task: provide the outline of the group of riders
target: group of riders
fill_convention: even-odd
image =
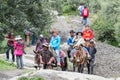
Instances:
[[[67,39],[67,43],[69,46],[66,52],[67,52],[66,54],[65,51],[61,50],[60,47],[61,41],[61,37],[59,35],[58,31],[54,29],[53,31],[52,29],[52,36],[49,42],[49,45],[48,43],[44,37],[42,36],[44,35],[40,35],[40,37],[37,41],[36,49],[34,50],[35,56],[35,65],[36,63],[35,67],[40,66],[38,65],[43,64],[43,68],[45,69],[47,68],[51,68],[51,69],[56,66],[57,67],[61,67],[63,71],[64,70],[67,70],[68,66],[67,61],[68,63],[67,59],[68,60],[72,63],[73,63],[73,69],[75,72],[75,67],[78,67],[78,71],[81,72],[83,72],[85,64],[86,66],[87,64],[88,72],[89,73],[91,73],[92,75],[93,71],[94,63],[95,59],[95,55],[97,51],[95,47],[94,33],[93,32],[88,25],[85,25],[84,29],[82,30],[78,30],[80,31],[76,32],[73,30],[70,31],[70,36],[68,40]]]
[[[61,50],[60,47],[61,41],[61,37],[59,36],[59,32],[55,29],[51,31],[52,35],[50,41],[47,41],[45,37],[41,34],[37,40],[36,43],[36,48],[32,51],[35,53],[35,57],[34,61],[35,65],[34,67],[37,69],[38,66],[40,69],[40,65],[43,64],[43,68],[45,69],[48,68],[52,69],[54,67],[61,67],[63,71],[64,70],[67,70],[68,66],[67,61],[68,59],[72,64],[73,62],[73,69],[75,72],[75,68],[78,67],[78,71],[81,72],[83,72],[85,64],[86,66],[87,64],[88,72],[89,74],[93,74],[93,70],[95,58],[95,55],[97,51],[95,47],[94,33],[93,32],[90,28],[89,25],[86,25],[86,20],[88,16],[88,10],[84,5],[84,9],[82,5],[80,8],[79,6],[80,11],[80,15],[85,16],[84,18],[83,16],[83,24],[86,26],[82,29],[84,30],[78,30],[80,31],[76,32],[73,30],[70,31],[70,36],[68,40],[67,39],[67,43],[69,46],[66,54],[65,51]],[[14,37],[14,33],[7,33],[5,37],[7,40],[8,41],[7,44],[6,59],[9,60],[9,52],[11,48],[12,58],[13,63],[15,61],[15,57],[13,56],[16,56],[16,62],[18,70],[23,68],[23,62],[22,57],[25,52],[24,50],[25,46],[25,41],[19,36]],[[82,8],[82,12],[81,10]]]

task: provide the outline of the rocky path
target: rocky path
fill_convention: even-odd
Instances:
[[[45,80],[102,80],[102,79],[105,80],[109,80],[102,77],[106,77],[108,78],[115,77],[120,77],[120,48],[118,48],[105,44],[106,43],[97,42],[96,46],[98,51],[96,55],[96,59],[95,70],[94,69],[95,75],[104,76],[99,78],[101,79],[98,79],[92,79],[91,76],[87,75],[84,75],[87,77],[87,76],[91,77],[87,79],[82,79],[78,77],[78,78],[73,79],[69,79],[69,76],[73,75],[71,74],[78,76],[78,73],[74,74],[75,73],[70,73],[64,72],[66,73],[58,72],[54,72],[54,70],[52,74],[51,74],[47,71],[45,70],[44,72],[44,69],[42,74],[41,70],[36,72],[36,71],[34,72],[37,73],[37,72],[41,74],[38,75],[41,75],[47,79]],[[77,31],[82,29],[83,27],[82,23],[81,25],[81,20],[79,16],[58,16],[56,20],[52,25],[51,28],[53,28],[57,29],[60,33],[61,39],[62,37],[62,42],[61,49],[62,49],[66,50],[68,46],[67,47],[66,41],[69,35],[69,31],[72,30],[73,30]],[[31,47],[26,49],[27,54],[23,57],[25,68],[29,69],[30,70],[35,70],[33,67],[34,63],[34,55],[33,51],[35,48],[35,46],[33,46]],[[8,75],[8,78],[5,80],[11,79],[9,78],[15,77],[13,76],[9,77]],[[55,74],[62,75],[57,77],[56,77],[54,74]],[[71,65],[72,64],[68,64],[70,65],[69,70],[72,68]],[[118,79],[108,79],[111,80],[120,80]],[[0,75],[4,75],[6,78],[6,73],[5,75],[0,73]],[[13,72],[17,73],[15,72],[20,73],[20,70],[19,72],[15,71]],[[80,74],[81,76],[85,76],[83,75],[85,74]],[[51,76],[52,76],[51,79],[48,77]],[[16,75],[15,76],[19,76],[20,74]],[[5,57],[5,55],[1,55],[4,57]],[[65,75],[68,74],[68,76]],[[65,78],[68,77],[68,79]],[[50,72],[52,72],[51,70]],[[96,78],[96,76],[94,77]],[[62,76],[64,77],[61,77]]]
[[[106,43],[97,42],[96,47],[97,47],[97,51],[98,51],[96,55],[96,62],[95,69],[94,71],[96,75],[107,77],[120,77],[120,48],[117,48],[110,45],[104,44]],[[62,36],[63,39],[64,37],[63,41],[67,41],[65,40],[67,39],[69,35],[69,31],[72,30],[73,30],[77,31],[82,29],[84,27],[81,24],[81,20],[79,16],[64,17],[62,16],[63,17],[58,17],[57,21],[54,24],[53,22],[52,28],[55,28],[60,31],[60,35]],[[67,49],[67,45],[65,42],[62,46],[63,49]]]

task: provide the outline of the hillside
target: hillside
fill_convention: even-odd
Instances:
[[[38,75],[42,76],[41,75],[45,78],[49,78],[49,76],[52,76],[51,79],[45,79],[48,80],[56,80],[56,77],[58,79],[57,80],[71,80],[71,79],[74,80],[72,78],[70,79],[69,78],[69,76],[73,75],[73,77],[74,78],[76,78],[75,80],[100,80],[104,79],[102,80],[107,80],[109,79],[105,79],[108,78],[116,77],[114,78],[120,77],[120,66],[119,68],[120,64],[120,48],[117,48],[110,45],[104,44],[106,43],[97,42],[96,47],[97,47],[97,51],[98,51],[96,55],[95,69],[94,72],[95,75],[99,75],[98,76],[94,76],[93,74],[93,76],[85,74],[74,73],[70,72],[71,73],[65,72],[60,72],[43,70],[38,71],[34,71],[31,73],[36,73],[37,76],[37,73],[41,73]],[[66,41],[69,35],[69,31],[72,29],[76,31],[78,31],[78,30],[83,28],[83,26],[81,24],[80,17],[78,16],[59,16],[55,19],[57,20],[53,23],[51,27],[54,28],[55,28],[60,31],[60,35],[62,39],[62,43],[61,48],[62,49],[66,50],[68,46],[67,47]],[[31,69],[34,70],[33,67],[34,60],[33,62],[34,57],[34,53],[32,52],[35,48],[34,46],[26,49],[27,54],[23,56],[25,68],[29,69],[31,72]],[[81,75],[80,77],[78,76],[78,79],[75,77],[74,76],[74,75]],[[71,65],[70,67],[69,65],[69,71],[73,70],[72,69]],[[15,76],[12,76],[14,77],[10,80],[14,80],[12,79],[15,78]],[[5,57],[5,54],[4,54],[1,56]],[[57,76],[55,74],[61,75],[57,77]],[[103,77],[97,77],[99,76],[103,76]],[[85,79],[80,79],[83,78],[84,78],[85,76]],[[112,79],[110,80],[114,80],[116,79]],[[54,73],[52,74],[49,73]],[[105,77],[106,77],[106,78],[102,78]],[[66,79],[67,77],[68,79]],[[86,74],[86,71],[85,72]],[[8,75],[9,77],[9,74]]]
[[[119,72],[120,73],[120,48],[117,48],[112,46],[105,43],[97,42],[96,46],[97,48],[96,61],[95,70],[95,74],[100,76],[109,77],[118,77],[120,76]],[[83,28],[82,24],[81,26],[81,21],[79,16],[72,16],[70,17],[66,16],[68,17],[61,16],[63,17],[58,17],[57,21],[54,24],[53,22],[52,28],[55,28],[60,31],[61,38],[62,38],[64,42],[66,41],[69,35],[69,31],[73,29],[73,30],[77,31]],[[63,49],[67,49],[67,45],[65,44],[63,44],[62,47]]]

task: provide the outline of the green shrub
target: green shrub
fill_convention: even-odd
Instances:
[[[16,68],[16,66],[14,64],[6,62],[5,60],[1,59],[0,60],[0,70],[11,70]]]
[[[116,41],[114,31],[115,33],[115,31],[112,24],[107,21],[109,20],[107,20],[101,15],[99,15],[99,16],[95,22],[93,23],[92,28],[94,30],[96,39],[101,41],[104,42],[110,43],[111,42]]]
[[[44,80],[44,79],[40,77],[34,77],[36,76],[30,78],[26,77],[22,77],[17,80]]]
[[[63,13],[70,13],[72,9],[72,6],[70,5],[65,5],[63,8]]]

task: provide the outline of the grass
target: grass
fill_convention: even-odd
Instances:
[[[43,78],[36,76],[32,77],[28,77],[30,78],[26,77],[22,77],[17,80],[45,80]]]
[[[12,70],[16,69],[16,66],[12,63],[10,63],[4,60],[5,59],[0,59],[0,71],[8,70]]]

